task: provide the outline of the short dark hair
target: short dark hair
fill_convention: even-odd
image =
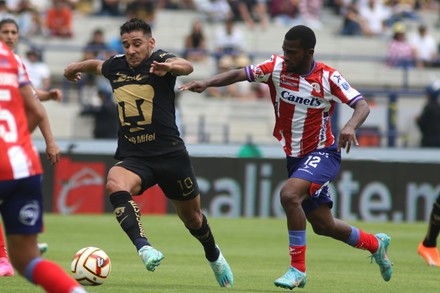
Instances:
[[[315,34],[312,29],[304,25],[299,25],[292,27],[285,35],[285,39],[291,41],[296,40],[300,40],[301,44],[304,49],[310,49],[315,47],[316,43],[316,38]]]
[[[19,27],[17,23],[14,19],[10,18],[5,18],[0,21],[0,28],[4,27],[3,26],[3,25],[8,24],[14,24],[16,26],[17,30],[18,31],[19,31]]]
[[[151,38],[152,34],[151,26],[143,20],[137,18],[133,18],[123,24],[120,28],[120,34],[121,36],[126,33],[129,33],[133,31],[141,31],[146,35]]]

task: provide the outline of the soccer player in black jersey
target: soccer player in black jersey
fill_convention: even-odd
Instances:
[[[89,60],[69,64],[65,70],[64,75],[69,81],[79,81],[82,72],[101,74],[108,79],[112,87],[119,114],[119,131],[118,145],[114,158],[119,160],[110,170],[108,174],[106,188],[118,222],[136,247],[148,271],[154,271],[164,257],[161,252],[152,247],[146,236],[140,218],[140,210],[131,196],[140,194],[157,183],[174,206],[178,215],[191,234],[203,245],[206,257],[221,287],[231,287],[233,283],[233,274],[228,264],[216,244],[206,218],[201,211],[199,189],[190,159],[184,143],[180,136],[175,120],[175,95],[174,88],[177,75],[189,75],[194,69],[189,61],[162,50],[155,50],[155,39],[153,38],[150,25],[139,19],[131,19],[120,26],[120,34],[125,53],[113,56],[106,60]]]

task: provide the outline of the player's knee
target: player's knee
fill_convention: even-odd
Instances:
[[[105,186],[106,190],[108,194],[111,194],[119,190],[122,190],[121,186],[115,181],[113,180],[108,180]]]
[[[301,197],[299,193],[294,190],[282,190],[280,196],[280,201],[282,206],[285,207],[297,205],[301,205]]]
[[[200,228],[203,224],[203,220],[204,218],[202,213],[196,213],[194,212],[181,218],[184,224],[188,229],[192,230],[196,230]]]
[[[105,187],[107,192],[109,195],[115,192],[122,191],[120,190],[126,191],[132,194],[136,194],[138,188],[133,188],[129,186],[125,183],[120,180],[115,180],[110,178],[106,183]]]

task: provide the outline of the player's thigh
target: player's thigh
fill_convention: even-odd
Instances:
[[[28,235],[40,233],[42,231],[43,221],[43,211],[42,196],[41,175],[32,176],[15,180],[2,181],[0,184],[2,204],[0,206],[0,211],[2,215],[6,234],[19,234]]]
[[[157,182],[168,199],[180,201],[190,201],[199,195],[199,189],[192,163],[187,152],[181,152],[181,153],[168,157],[167,160],[162,161],[160,165],[155,166],[154,172]]]
[[[129,192],[132,194],[137,194],[141,188],[142,181],[139,175],[131,170],[128,169],[121,165],[113,166],[108,172],[106,188],[110,194],[114,192],[124,190]]]
[[[309,195],[309,191],[311,183],[310,181],[305,180],[301,178],[289,178],[286,182],[282,188],[281,193],[281,200],[288,200],[294,199],[301,200],[301,201]]]

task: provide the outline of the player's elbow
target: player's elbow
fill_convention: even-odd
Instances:
[[[191,74],[194,70],[194,68],[192,64],[190,63],[186,66],[186,70],[185,74],[187,75]]]
[[[368,104],[365,100],[361,100],[357,102],[355,106],[355,110],[357,110],[361,112],[366,116],[368,116],[370,112],[370,108]]]

